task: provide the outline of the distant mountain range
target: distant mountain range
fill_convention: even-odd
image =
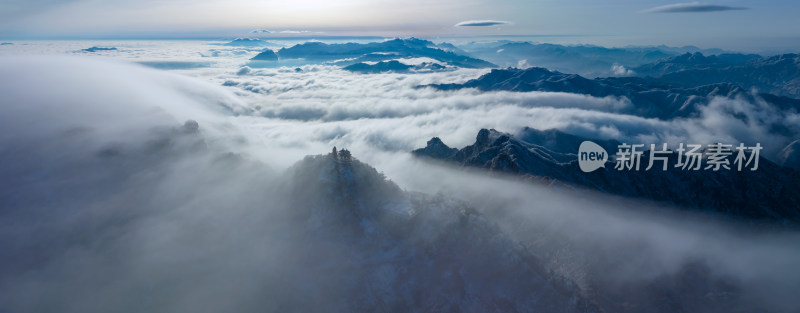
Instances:
[[[494,172],[516,175],[541,182],[593,189],[605,193],[664,202],[694,210],[713,212],[747,219],[772,221],[800,225],[800,172],[776,164],[764,158],[759,159],[759,167],[757,171],[731,169],[718,171],[704,170],[693,171],[676,168],[676,153],[669,154],[668,170],[664,171],[660,168],[662,162],[655,162],[656,169],[644,171],[649,162],[649,153],[643,153],[641,171],[616,170],[612,161],[607,162],[605,167],[586,174],[579,169],[577,153],[579,144],[587,139],[554,130],[543,131],[527,128],[516,135],[485,129],[480,130],[474,144],[458,149],[448,147],[438,138],[431,139],[424,148],[413,150],[414,155],[443,161],[462,166],[481,168]],[[617,143],[613,141],[592,140],[605,148],[611,156],[617,153]]]
[[[486,91],[500,90],[524,92],[533,91],[564,92],[590,95],[596,97],[626,97],[632,104],[618,112],[632,114],[639,116],[666,119],[688,116],[696,112],[699,105],[708,103],[711,97],[722,96],[730,98],[739,97],[752,100],[753,96],[749,91],[731,83],[716,83],[694,87],[682,87],[648,78],[630,77],[614,77],[589,79],[576,74],[567,74],[542,68],[510,69],[496,69],[478,78],[459,84],[437,84],[429,86],[443,90],[450,90],[466,88],[475,88]],[[782,109],[800,108],[800,100],[760,93],[759,96]]]
[[[446,67],[437,63],[424,62],[416,65],[408,65],[396,60],[392,60],[390,61],[383,61],[372,64],[362,63],[358,63],[343,67],[344,70],[362,73],[386,73],[391,72],[395,73],[418,72],[426,72],[439,71],[445,69]]]
[[[761,56],[753,54],[725,54],[704,56],[702,53],[697,52],[695,53],[687,53],[676,56],[666,58],[650,63],[633,68],[637,75],[644,76],[660,76],[675,72],[687,70],[707,69],[713,67],[722,68],[734,65],[739,65],[749,61],[762,58]]]
[[[568,45],[511,41],[495,41],[493,42],[474,42],[458,45],[461,50],[466,54],[489,61],[504,67],[542,67],[563,72],[579,74],[588,77],[627,76],[635,75],[627,69],[685,53],[724,54],[725,50],[715,49],[702,49],[692,46],[677,47],[659,46],[631,46],[610,48],[592,45]]]
[[[653,63],[639,66],[632,70],[639,75],[652,76],[663,82],[686,87],[693,87],[721,82],[727,82],[738,85],[746,89],[757,88],[760,92],[796,98],[800,98],[800,54],[786,54],[767,57],[761,57],[756,55],[728,54],[705,56],[699,53],[687,54],[664,59]]]
[[[238,38],[222,45],[228,46],[241,47],[259,47],[273,45],[266,41],[260,39],[254,38]]]
[[[415,71],[397,63],[380,63],[412,58],[429,58],[440,62],[444,66],[468,68],[505,67],[523,68],[537,67],[563,73],[576,73],[584,77],[656,77],[657,82],[683,88],[693,88],[707,85],[728,83],[747,89],[758,88],[759,92],[795,98],[800,97],[800,58],[796,53],[767,57],[751,54],[728,53],[717,49],[701,49],[689,46],[676,48],[667,46],[610,48],[588,45],[564,45],[540,43],[501,41],[481,44],[473,43],[458,46],[445,42],[437,44],[427,40],[409,38],[367,43],[352,43],[331,44],[320,42],[307,42],[275,51],[268,49],[253,57],[253,61],[279,61],[293,66],[308,63],[324,62],[345,67],[355,65],[346,70],[364,73]],[[239,38],[224,45],[254,48],[270,44],[260,39]],[[442,70],[435,65],[424,70]]]
[[[475,57],[481,58],[504,67],[526,67],[530,66],[541,67],[564,72],[575,73],[590,77],[621,75],[625,75],[624,73],[615,73],[614,65],[629,67],[652,62],[675,55],[673,52],[668,52],[656,47],[640,48],[609,48],[586,45],[569,46],[554,44],[538,44],[527,42],[507,42],[492,45],[466,46],[465,50]]]
[[[335,64],[344,66],[366,62],[377,62],[411,58],[427,57],[441,62],[448,65],[466,68],[479,68],[494,67],[495,65],[486,61],[454,53],[450,44],[440,47],[429,41],[412,38],[408,39],[397,39],[380,42],[375,42],[363,44],[359,43],[329,44],[318,42],[309,42],[278,50],[277,54],[281,61],[286,60],[303,60],[311,62],[331,62]],[[258,55],[252,60],[258,60]]]

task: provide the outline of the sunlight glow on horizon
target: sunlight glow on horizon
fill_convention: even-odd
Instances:
[[[0,8],[0,38],[26,39],[47,38],[121,38],[133,36],[163,38],[191,37],[234,35],[252,29],[313,31],[336,35],[400,36],[559,35],[614,36],[661,40],[668,44],[683,45],[710,44],[733,47],[792,46],[786,41],[800,37],[800,20],[794,18],[800,4],[786,0],[772,0],[755,3],[744,0],[731,0],[723,3],[732,7],[745,7],[749,9],[721,12],[654,14],[642,13],[649,9],[667,4],[660,0],[645,0],[634,3],[618,0],[599,3],[590,0],[540,1],[501,0],[492,2],[483,0],[456,1],[452,0],[433,1],[413,0],[401,3],[387,0],[345,0],[341,1],[301,0],[294,1],[216,0],[189,1],[185,0],[122,0],[111,2],[96,0],[7,0]],[[510,21],[512,24],[484,27],[455,27],[457,23],[470,20],[489,20]]]

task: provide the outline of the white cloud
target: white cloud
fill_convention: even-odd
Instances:
[[[624,66],[617,64],[613,64],[611,70],[612,73],[616,76],[631,76],[635,75],[635,71],[628,69]]]
[[[468,21],[463,21],[456,24],[454,25],[457,27],[483,27],[509,24],[511,23],[507,21],[491,20],[466,20]]]
[[[277,33],[286,34],[300,34],[309,33],[312,31],[306,30],[282,30]]]
[[[746,10],[747,8],[722,5],[718,5],[696,2],[689,3],[680,3],[658,6],[641,12],[644,13],[692,13],[715,12],[721,11],[742,10]]]

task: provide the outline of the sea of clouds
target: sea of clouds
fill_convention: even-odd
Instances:
[[[539,251],[553,270],[581,284],[599,278],[617,281],[644,280],[680,271],[687,262],[706,262],[714,275],[737,282],[750,302],[778,309],[789,309],[794,300],[790,291],[800,287],[798,235],[794,232],[740,234],[738,225],[686,213],[674,214],[652,203],[636,202],[580,190],[560,190],[430,164],[412,158],[408,152],[436,135],[457,148],[471,143],[481,127],[513,132],[527,126],[540,129],[558,128],[578,135],[641,143],[722,141],[732,143],[758,141],[769,150],[779,150],[790,138],[772,133],[769,126],[778,122],[797,134],[798,115],[779,115],[768,103],[716,98],[695,117],[666,121],[613,113],[631,104],[626,100],[559,93],[480,92],[475,90],[439,91],[419,85],[463,82],[487,72],[467,69],[427,74],[354,74],[329,65],[306,65],[296,68],[248,68],[246,56],[235,55],[206,67],[164,72],[135,64],[137,57],[99,57],[51,55],[43,56],[0,56],[0,93],[4,98],[0,116],[0,274],[0,310],[78,312],[154,308],[178,312],[246,311],[270,306],[259,298],[259,289],[280,293],[280,280],[303,276],[302,269],[285,262],[294,249],[280,235],[300,226],[271,215],[291,200],[279,191],[283,171],[306,155],[326,153],[334,146],[350,149],[356,157],[376,167],[406,190],[440,193],[471,204],[498,222],[512,237]],[[540,238],[560,238],[559,250]],[[331,242],[330,250],[347,251],[348,246]],[[220,47],[199,46],[197,53]]]
[[[451,146],[460,147],[471,143],[480,128],[494,128],[500,131],[514,133],[526,126],[541,129],[558,129],[588,138],[615,139],[623,142],[648,144],[711,143],[716,142],[753,145],[759,143],[765,147],[764,156],[771,159],[800,133],[800,116],[794,111],[787,113],[756,97],[755,101],[739,98],[716,97],[700,108],[695,116],[665,120],[616,113],[633,104],[625,97],[610,97],[600,98],[577,94],[546,92],[510,92],[502,91],[484,92],[474,89],[443,91],[421,86],[437,83],[460,83],[478,77],[488,71],[466,69],[426,74],[353,74],[334,66],[308,65],[296,68],[253,69],[245,66],[241,70],[218,74],[211,79],[229,88],[250,105],[249,119],[253,128],[263,127],[268,136],[278,139],[277,145],[313,144],[349,146],[359,152],[369,153],[377,150],[405,152],[421,147],[433,136],[438,136]],[[293,127],[274,128],[275,124],[285,124]]]

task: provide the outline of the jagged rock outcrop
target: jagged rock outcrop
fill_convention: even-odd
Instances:
[[[668,168],[664,172],[660,167],[663,163],[659,161],[654,162],[655,169],[644,171],[650,162],[648,152],[641,157],[641,171],[616,170],[614,162],[610,160],[605,167],[587,174],[580,170],[577,163],[577,153],[580,142],[586,139],[552,130],[542,131],[526,129],[516,135],[483,129],[478,134],[474,144],[455,151],[437,139],[431,139],[426,147],[413,151],[415,155],[428,157],[465,166],[481,168],[494,172],[545,178],[574,186],[592,189],[602,192],[669,203],[692,210],[713,212],[756,221],[767,221],[797,225],[800,219],[800,172],[781,166],[763,158],[759,158],[759,167],[757,171],[732,169],[719,171],[705,170],[692,171],[674,167],[677,162],[676,153],[669,154]],[[616,141],[592,140],[603,146],[612,157],[617,152]],[[563,138],[563,142],[552,140]]]

